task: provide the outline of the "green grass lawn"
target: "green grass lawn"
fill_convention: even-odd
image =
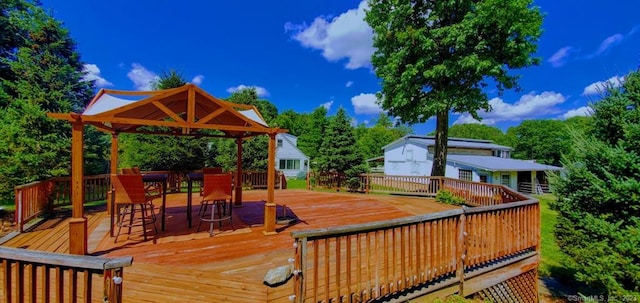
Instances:
[[[287,179],[287,189],[306,189],[306,180],[302,179],[302,180],[291,178],[293,179]]]
[[[541,277],[553,277],[560,280],[567,281],[572,281],[575,273],[575,271],[571,265],[571,261],[566,254],[561,251],[554,237],[554,231],[557,220],[557,212],[550,208],[550,203],[554,202],[556,198],[552,195],[540,195],[534,197],[540,200],[541,214],[541,263],[539,269],[539,273]]]

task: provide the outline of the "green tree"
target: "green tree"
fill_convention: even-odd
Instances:
[[[490,110],[487,94],[482,89],[494,83],[499,91],[517,87],[518,76],[509,74],[510,69],[522,68],[538,63],[540,59],[530,57],[537,49],[536,43],[541,33],[542,16],[538,9],[532,6],[532,0],[444,0],[440,1],[412,0],[389,1],[381,0],[370,0],[365,19],[374,31],[374,45],[376,49],[371,61],[376,73],[381,80],[382,88],[379,98],[382,102],[382,106],[392,116],[400,117],[403,122],[412,123],[423,122],[436,115],[436,143],[432,175],[444,176],[445,171],[449,122],[449,112],[468,113],[478,120],[477,110]]]
[[[558,166],[561,166],[561,155],[570,149],[570,136],[568,132],[567,123],[560,120],[544,119],[538,120],[524,120],[520,125],[507,129],[506,140],[509,146],[513,147],[512,157],[518,159],[534,159],[541,163]]]
[[[452,126],[449,130],[449,137],[474,139],[489,140],[493,141],[494,143],[501,144],[504,142],[504,133],[499,128],[475,123],[468,124],[457,124]],[[434,131],[428,135],[434,135],[435,133]]]
[[[359,174],[365,170],[363,165],[364,163],[362,156],[357,147],[353,128],[351,125],[351,120],[341,106],[336,115],[330,118],[325,131],[325,135],[319,151],[318,161],[318,167],[320,171],[325,172],[334,171],[352,176]]]
[[[298,139],[298,148],[309,157],[312,164],[312,168],[315,169],[312,163],[317,162],[317,158],[319,154],[327,125],[327,109],[321,106],[315,109],[311,114],[303,132]]]
[[[269,138],[266,136],[257,136],[243,140],[242,161],[242,166],[243,170],[254,170],[263,171],[267,169],[268,159],[268,148]],[[252,105],[256,107],[261,113],[265,119],[265,122],[270,123],[278,116],[277,108],[270,101],[258,99],[258,95],[255,88],[245,88],[233,93],[227,100],[234,103]],[[229,139],[216,140],[215,146],[216,150],[215,162],[220,166],[228,170],[233,169],[237,166],[237,141]]]
[[[207,139],[178,136],[174,137],[170,136],[159,136],[140,134],[124,134],[120,136],[120,154],[121,166],[126,167],[138,166],[143,170],[154,170],[189,171],[199,169],[205,166],[207,159],[211,157]],[[177,71],[172,69],[167,72],[162,72],[158,80],[152,85],[154,89],[167,89],[180,87],[186,84],[184,77]]]
[[[246,104],[255,106],[262,115],[266,122],[270,124],[278,115],[278,111],[276,106],[271,103],[270,101],[259,98],[256,88],[252,87],[247,87],[249,88],[244,88],[232,93],[232,95],[226,99],[227,101],[240,104]]]
[[[93,94],[93,84],[82,80],[83,75],[83,65],[68,32],[61,23],[50,16],[35,1],[2,1],[0,19],[2,26],[0,64],[0,107],[4,114],[0,118],[0,198],[4,201],[13,200],[13,186],[56,176],[68,175],[70,170],[70,143],[71,129],[69,123],[51,119],[46,116],[46,112],[80,112]],[[86,152],[90,156],[85,159],[87,169],[104,167],[104,155],[105,147],[96,142],[100,141],[99,134],[94,131],[89,131],[84,135],[90,143],[85,146]]]
[[[274,126],[282,128],[287,129],[289,134],[296,136],[300,136],[304,133],[305,127],[308,122],[309,115],[303,114],[298,113],[292,110],[286,110],[278,115],[274,122]]]
[[[629,295],[635,298],[640,295],[640,223],[640,149],[637,143],[640,138],[640,74],[636,71],[627,76],[621,88],[611,88],[601,100],[593,105],[593,131],[587,133],[574,130],[570,150],[562,160],[565,171],[551,178],[557,200],[553,206],[559,213],[555,234],[561,249],[575,261],[576,278],[586,283],[593,291],[616,296]]]
[[[364,159],[368,159],[383,155],[382,147],[412,132],[411,128],[403,125],[394,126],[392,121],[385,113],[381,113],[378,117],[373,127],[367,128],[366,127],[362,129],[361,134],[356,135],[357,139],[357,148],[363,154]]]

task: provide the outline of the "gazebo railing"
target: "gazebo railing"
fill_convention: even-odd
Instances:
[[[2,290],[2,302],[90,302],[94,301],[122,303],[123,277],[124,267],[132,266],[132,257],[110,258],[61,254],[4,247],[0,247],[0,283]]]

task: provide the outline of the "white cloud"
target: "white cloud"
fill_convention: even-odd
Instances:
[[[361,1],[357,9],[352,9],[333,18],[321,16],[315,18],[311,25],[303,24],[297,25],[289,22],[285,24],[285,31],[292,32],[292,38],[300,42],[302,46],[309,48],[321,50],[324,58],[332,62],[347,58],[346,69],[354,69],[371,66],[370,59],[374,51],[373,44],[373,32],[369,25],[364,21],[365,11],[367,7],[367,1]]]
[[[158,81],[159,77],[155,72],[150,71],[140,64],[138,63],[133,63],[132,68],[127,74],[127,76],[134,84],[135,89],[143,91],[147,91],[152,90],[152,86],[153,82]]]
[[[588,106],[584,106],[578,108],[567,111],[567,112],[560,116],[560,118],[565,119],[578,116],[587,116],[591,115],[592,111],[592,108]]]
[[[266,97],[270,95],[268,91],[265,88],[257,86],[256,86],[239,85],[235,87],[231,87],[227,89],[227,92],[232,93],[236,92],[237,91],[245,89],[253,88],[257,91],[256,92],[259,97]]]
[[[202,75],[197,75],[191,80],[191,84],[192,83],[196,85],[200,85],[203,82],[204,78],[204,76]]]
[[[592,83],[585,87],[582,94],[583,96],[600,94],[604,92],[610,87],[618,87],[624,83],[624,76],[614,76],[604,81],[599,81]]]
[[[379,104],[377,104],[377,98],[375,94],[366,94],[362,93],[358,95],[351,98],[351,102],[354,107],[355,114],[377,114],[383,111]]]
[[[98,87],[102,87],[113,86],[113,84],[101,76],[101,72],[97,65],[93,64],[84,64],[83,69],[83,73],[85,74],[82,78],[82,80],[87,81],[95,81],[95,85]]]
[[[353,81],[348,81],[345,86],[347,87],[347,88],[352,86],[354,83]]]
[[[492,125],[501,121],[517,121],[530,118],[539,117],[558,112],[558,110],[555,106],[563,103],[566,99],[562,94],[558,93],[545,91],[539,94],[532,92],[522,96],[518,101],[513,104],[507,103],[500,98],[494,98],[488,101],[493,110],[489,112],[481,111],[477,113],[482,118],[482,121],[476,121],[470,115],[466,114],[461,115],[453,124],[476,123],[480,123],[488,125]]]
[[[324,107],[327,111],[329,111],[331,107],[334,102],[333,100],[331,101],[329,101],[321,104],[320,106]]]
[[[597,56],[606,52],[612,47],[620,43],[624,38],[625,37],[621,34],[614,34],[604,39],[601,43],[598,49],[593,55],[593,56]]]
[[[547,61],[547,62],[551,63],[553,67],[560,67],[566,64],[568,60],[571,53],[576,51],[573,47],[569,46],[567,46],[560,49],[553,54]]]

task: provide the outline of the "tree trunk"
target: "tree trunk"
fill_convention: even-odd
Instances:
[[[446,166],[446,162],[448,142],[448,125],[449,121],[448,116],[449,112],[448,110],[444,110],[437,113],[436,118],[435,148],[431,176],[445,176]]]

